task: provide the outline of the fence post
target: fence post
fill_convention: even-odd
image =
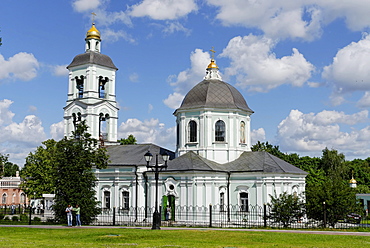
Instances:
[[[266,229],[267,225],[267,206],[265,202],[264,204],[264,226]]]
[[[210,213],[209,220],[209,227],[212,227],[212,204],[210,204],[209,207],[210,211],[208,212]]]
[[[116,212],[116,207],[113,207],[113,226],[115,226]]]
[[[323,205],[323,215],[324,213],[323,219],[323,223],[325,229],[326,227],[326,204],[324,200]]]
[[[29,206],[29,225],[31,225],[32,213],[32,208],[30,204]]]

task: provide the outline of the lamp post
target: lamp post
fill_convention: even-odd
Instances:
[[[147,163],[147,168],[152,170],[154,172],[155,176],[156,186],[155,205],[155,210],[153,214],[153,220],[152,229],[160,229],[161,216],[158,210],[158,188],[159,172],[166,168],[167,168],[167,162],[169,158],[169,156],[167,152],[165,152],[162,156],[163,161],[164,159],[165,164],[163,165],[159,165],[158,162],[158,154],[156,154],[156,161],[155,165],[149,165],[149,162],[152,160],[153,156],[150,152],[149,150],[144,156],[145,159]]]

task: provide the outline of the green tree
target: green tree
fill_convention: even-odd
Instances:
[[[288,227],[291,223],[299,221],[305,214],[305,204],[301,197],[285,192],[281,194],[278,197],[270,195],[272,201],[267,205],[270,209],[269,215],[267,217],[277,223],[281,223],[284,227]]]
[[[9,155],[8,154],[4,155],[5,154],[0,154],[0,178],[1,176],[8,177],[12,177],[16,176],[16,171],[19,171],[19,169],[18,165],[8,161],[9,157]]]
[[[254,151],[265,151],[279,158],[284,159],[286,155],[279,150],[279,146],[274,146],[270,144],[267,142],[262,142],[262,144],[259,140],[256,144],[251,147],[251,150]]]
[[[121,145],[124,145],[137,144],[137,141],[135,137],[131,134],[126,138],[128,139],[121,138],[119,141]]]
[[[27,195],[31,195],[35,194],[36,197],[42,197],[42,193],[48,193],[50,194],[55,192],[55,187],[54,172],[57,161],[56,147],[57,143],[55,140],[51,139],[46,141],[42,142],[43,146],[39,146],[34,153],[31,153],[27,156],[25,165],[21,171],[20,175],[25,181],[21,185],[22,189],[24,190]]]
[[[66,222],[66,217],[65,210],[68,204],[75,206],[77,203],[81,208],[81,221],[86,224],[91,223],[100,212],[99,203],[96,198],[95,186],[97,180],[93,171],[93,166],[99,169],[106,168],[108,161],[105,148],[98,148],[98,141],[92,138],[87,131],[87,127],[84,122],[77,126],[76,131],[72,135],[78,139],[69,139],[66,137],[56,144],[56,161],[54,172],[54,177],[56,188],[53,208],[56,221],[61,222]]]
[[[309,184],[306,186],[307,206],[307,211],[308,217],[318,220],[324,220],[324,203],[325,201],[326,217],[326,221],[330,226],[334,227],[337,222],[345,218],[346,214],[353,212],[357,212],[359,209],[359,205],[356,200],[356,191],[349,187],[348,180],[343,178],[345,170],[344,164],[345,160],[344,155],[335,150],[330,150],[325,147],[321,160],[320,168],[323,172],[318,180]],[[326,176],[322,177],[323,173]]]

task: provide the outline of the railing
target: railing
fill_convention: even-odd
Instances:
[[[285,228],[282,223],[276,222],[268,218],[270,210],[267,205],[259,206],[248,205],[248,211],[242,211],[244,207],[236,205],[225,206],[219,205],[210,205],[208,206],[177,206],[170,211],[170,215],[166,217],[165,210],[160,207],[161,221],[161,226],[174,227],[192,227],[233,228],[263,228],[267,227],[274,228]],[[115,208],[104,208],[101,212],[91,224],[97,226],[101,225],[108,226],[133,226],[148,227],[152,226],[154,208],[144,207],[130,207],[129,209]],[[18,205],[14,208],[4,205],[0,207],[0,216],[27,215],[27,220],[30,225],[37,217],[38,221],[53,223],[53,217],[52,212],[23,205]],[[288,228],[322,228],[329,225],[325,225],[326,221],[311,220],[306,218],[303,218],[289,223]],[[358,222],[345,222],[344,220],[338,222],[334,228],[345,229],[360,227],[370,227],[365,219]],[[81,214],[84,214],[82,209]]]

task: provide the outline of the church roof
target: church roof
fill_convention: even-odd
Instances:
[[[173,152],[153,144],[139,144],[135,145],[115,145],[106,147],[109,158],[109,166],[122,165],[129,165],[133,166],[138,165],[146,165],[146,162],[144,158],[144,154],[149,151],[154,155],[157,154],[162,154],[166,151],[170,155],[170,159],[173,159],[175,157],[175,153]],[[158,156],[158,163],[163,164],[162,156]],[[155,162],[155,158],[153,158],[152,163]]]
[[[91,51],[88,51],[88,52],[75,56],[73,60],[70,65],[67,66],[67,69],[77,66],[89,64],[94,64],[99,65],[118,70],[118,68],[114,65],[112,60],[109,56],[99,53]]]
[[[177,171],[205,171],[226,172],[230,172],[234,173],[239,172],[252,172],[275,173],[309,174],[308,173],[288,163],[281,159],[266,152],[263,151],[259,152],[243,152],[239,158],[231,162],[224,164],[220,164],[206,159],[198,155],[193,152],[189,152],[175,159],[168,162],[168,170]]]
[[[243,152],[239,158],[231,162],[225,164],[221,164],[207,159],[191,151],[175,159],[175,153],[154,144],[139,144],[137,145],[119,145],[107,146],[107,153],[109,156],[109,166],[126,166],[147,165],[143,155],[149,151],[154,155],[166,152],[170,155],[170,159],[168,162],[168,167],[166,171],[177,171],[175,172],[184,171],[232,172],[230,173],[247,172],[276,173],[282,173],[301,174],[306,175],[308,173],[288,163],[283,160],[264,151],[254,152]],[[164,164],[162,156],[158,156],[158,164]],[[153,158],[151,164],[155,164],[155,158]]]
[[[236,88],[231,85],[220,80],[214,79],[205,79],[192,88],[185,97],[179,109],[175,111],[199,108],[210,108],[233,109],[240,109],[249,112],[253,112],[248,106],[244,98],[241,94]]]

